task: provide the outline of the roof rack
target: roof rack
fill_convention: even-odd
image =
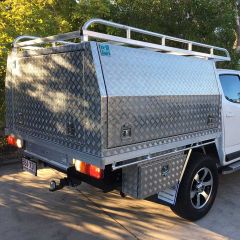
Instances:
[[[84,24],[81,31],[76,31],[58,35],[48,37],[40,38],[29,36],[21,36],[15,39],[13,46],[15,48],[20,48],[49,43],[56,44],[54,43],[67,44],[77,44],[72,42],[65,42],[68,40],[77,38],[81,38],[81,42],[89,41],[89,38],[91,38],[123,44],[144,48],[167,53],[172,54],[187,56],[192,56],[204,58],[216,61],[229,61],[231,60],[229,52],[226,49],[209,45],[170,36],[149,31],[137,28],[108,21],[101,19],[91,19]],[[115,36],[94,31],[87,29],[94,24],[98,24],[124,30],[126,31],[126,37]],[[132,33],[138,33],[149,36],[155,37],[160,39],[160,44],[153,43],[149,42],[136,40],[131,37]],[[187,46],[187,48],[179,48],[168,45],[168,41],[170,41],[177,44],[181,43]],[[19,42],[23,39],[33,39],[27,41]]]
[[[23,48],[26,47],[28,50],[30,47],[34,47],[31,45],[35,45],[39,43],[35,43],[29,44],[27,43],[32,41],[26,41],[22,42],[22,44],[21,43],[20,41],[24,39],[27,39],[39,41],[37,40],[42,38],[40,38],[35,36],[22,35],[24,36],[19,36],[14,40],[13,45],[14,48],[18,48],[19,46],[19,45],[23,45],[21,46],[19,47]],[[55,40],[57,41],[52,41],[52,46],[55,46],[57,42],[58,43],[66,45],[71,44],[75,44],[71,42],[61,41]],[[40,43],[38,44],[42,44],[44,43]],[[46,43],[48,42],[43,42]]]

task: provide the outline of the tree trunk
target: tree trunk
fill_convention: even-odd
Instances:
[[[236,1],[236,15],[237,31],[237,51],[240,52],[240,18],[239,13],[240,5],[240,1],[238,1],[240,0]]]

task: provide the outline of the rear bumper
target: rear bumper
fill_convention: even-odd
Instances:
[[[104,191],[105,192],[111,191],[115,189],[117,189],[121,187],[122,179],[121,175],[123,171],[119,170],[113,171],[110,165],[105,168],[104,170],[104,174],[102,179],[96,179],[92,177],[82,173],[76,171],[75,166],[71,166],[67,167],[54,161],[47,159],[43,157],[27,151],[25,149],[24,154],[24,156],[28,158],[36,160],[44,163],[44,165],[63,173],[67,175],[67,177],[73,184],[77,184],[77,185],[82,182],[83,182],[100,189]]]
[[[67,169],[67,177],[73,181],[73,183],[76,182],[78,183],[79,181],[83,182],[100,189],[104,191],[104,192],[108,192],[121,187],[122,180],[121,175],[121,170],[116,171],[112,172],[110,166],[104,169],[104,178],[100,179],[96,179],[87,175],[81,173],[76,171],[74,166]]]

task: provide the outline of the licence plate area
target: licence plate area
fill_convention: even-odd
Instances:
[[[35,176],[37,176],[37,163],[31,160],[24,158],[22,158],[22,165],[23,171],[26,171],[34,175]]]

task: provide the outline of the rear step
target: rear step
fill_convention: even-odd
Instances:
[[[229,174],[240,170],[240,161],[236,161],[238,162],[235,162],[227,166],[222,169],[222,174]]]
[[[158,199],[166,203],[166,204],[175,205],[178,189],[178,183],[177,185],[159,192],[158,195]]]

